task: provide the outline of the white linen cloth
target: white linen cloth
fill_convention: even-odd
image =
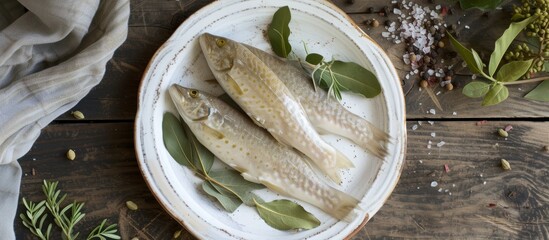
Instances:
[[[114,52],[125,40],[127,36],[129,13],[129,0],[83,0],[73,1],[51,0],[0,0],[0,218],[0,239],[15,239],[13,224],[19,200],[19,192],[21,176],[21,169],[16,160],[28,152],[43,128],[58,116],[72,108],[103,78],[107,62],[112,58]]]

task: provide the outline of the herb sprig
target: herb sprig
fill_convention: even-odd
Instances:
[[[48,224],[44,231],[44,224],[48,216],[46,209],[52,214],[55,223],[61,230],[64,239],[71,240],[75,240],[79,236],[79,232],[74,233],[75,225],[83,219],[86,214],[81,211],[84,203],[74,202],[62,207],[62,204],[67,195],[65,194],[61,195],[61,191],[57,189],[58,182],[49,182],[44,179],[42,189],[47,199],[41,201],[37,204],[24,198],[22,200],[26,209],[26,213],[21,213],[20,217],[24,226],[28,228],[35,236],[42,240],[46,240],[50,239],[52,228],[52,223]],[[99,226],[98,226],[88,235],[87,240],[96,239],[121,239],[117,234],[116,223],[105,227],[106,221],[105,218]]]
[[[473,49],[466,48],[451,35],[449,33],[450,41],[455,49],[467,64],[467,66],[472,73],[478,74],[489,81],[489,83],[481,81],[474,81],[466,85],[461,93],[472,98],[476,98],[485,97],[481,105],[488,106],[497,104],[508,98],[509,92],[508,85],[520,84],[524,83],[537,82],[549,79],[549,77],[545,77],[518,81],[522,76],[528,72],[532,65],[533,60],[529,59],[521,61],[511,61],[502,65],[501,62],[505,53],[520,32],[536,19],[536,15],[519,22],[512,23],[508,29],[503,34],[495,43],[495,48],[491,55],[488,65],[483,63],[478,53]],[[483,70],[487,66],[488,73]]]
[[[227,168],[211,170],[215,160],[213,154],[199,142],[185,123],[180,122],[176,116],[170,113],[165,113],[162,122],[164,144],[169,153],[177,162],[193,171],[194,174],[204,180],[201,185],[202,191],[218,201],[225,210],[232,213],[243,203],[249,206],[256,207],[262,219],[270,226],[279,230],[302,229],[311,229],[320,225],[320,221],[295,202],[287,200],[277,200],[270,202],[266,202],[252,192],[253,190],[264,189],[263,185],[250,182],[244,179],[237,171]]]
[[[362,95],[369,98],[377,96],[381,91],[381,87],[377,78],[373,73],[356,63],[352,62],[346,62],[337,60],[325,61],[323,56],[317,53],[308,53],[303,62],[292,50],[291,44],[289,42],[290,30],[289,25],[291,18],[291,13],[289,7],[285,6],[278,9],[273,16],[272,20],[267,32],[272,49],[278,56],[292,60],[298,61],[304,70],[311,74],[315,87],[319,86],[323,89],[328,90],[329,96],[334,96],[336,99],[341,100],[341,91],[351,91]]]

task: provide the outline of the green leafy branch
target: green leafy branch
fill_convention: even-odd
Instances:
[[[44,223],[48,215],[45,211],[47,208],[52,215],[57,226],[61,229],[64,239],[72,240],[77,239],[79,233],[73,233],[75,225],[83,219],[85,214],[81,212],[84,203],[73,202],[62,208],[62,203],[65,199],[67,195],[65,194],[60,197],[61,191],[57,189],[58,182],[49,182],[44,179],[42,189],[47,199],[36,204],[23,198],[23,203],[26,209],[26,214],[21,213],[20,217],[24,226],[28,228],[34,235],[43,240],[50,239],[52,224],[48,224],[47,229],[43,231]],[[105,227],[106,219],[98,226],[94,229],[86,239],[90,240],[95,238],[103,240],[108,239],[121,239],[117,234],[116,223]],[[70,209],[70,215],[68,213]]]
[[[180,164],[192,170],[194,174],[204,180],[201,186],[203,191],[210,196],[218,201],[225,210],[232,213],[243,203],[249,206],[255,206],[262,218],[266,223],[274,228],[281,230],[298,229],[311,229],[321,224],[314,216],[295,203],[287,200],[280,202],[280,200],[276,200],[272,202],[265,202],[251,191],[264,188],[263,185],[250,182],[245,180],[237,171],[226,168],[212,170],[215,159],[213,154],[199,142],[187,125],[179,121],[177,117],[170,113],[164,113],[162,125],[164,145],[172,157]]]
[[[495,47],[492,53],[487,67],[488,72],[483,71],[487,64],[483,63],[478,53],[473,49],[467,49],[451,35],[449,33],[450,41],[455,49],[467,64],[467,66],[472,73],[477,74],[489,81],[488,83],[480,81],[474,81],[466,85],[463,90],[463,94],[469,97],[474,98],[484,97],[482,105],[487,106],[498,104],[508,98],[509,94],[508,85],[537,82],[549,79],[549,77],[544,77],[526,80],[516,81],[529,71],[532,64],[532,59],[521,61],[513,61],[503,64],[500,68],[501,61],[505,53],[513,41],[522,30],[536,18],[530,17],[520,22],[512,23],[508,29],[503,34],[495,43]]]
[[[341,100],[341,91],[351,91],[362,95],[369,98],[374,97],[381,93],[381,87],[377,78],[372,72],[353,62],[346,62],[337,60],[325,61],[323,56],[317,53],[307,54],[304,63],[293,51],[289,39],[290,32],[289,25],[291,18],[291,13],[289,8],[285,6],[276,11],[267,32],[273,51],[280,57],[298,61],[298,62],[304,70],[311,74],[315,88],[318,86],[328,91],[328,96],[334,96],[336,99]]]

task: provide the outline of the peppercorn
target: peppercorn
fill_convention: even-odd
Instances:
[[[445,45],[443,41],[439,41],[438,43],[438,47],[440,48],[444,48]]]
[[[425,56],[424,55],[423,60],[425,63],[430,63],[431,62],[431,58],[429,56]]]
[[[371,23],[371,26],[374,27],[374,28],[379,26],[379,22],[375,19],[373,19]]]
[[[420,83],[420,87],[423,88],[427,88],[428,87],[428,83],[427,80],[422,80]]]
[[[445,85],[446,90],[450,91],[453,90],[454,87],[452,83],[449,83]]]

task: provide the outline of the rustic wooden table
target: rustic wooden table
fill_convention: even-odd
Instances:
[[[549,153],[542,151],[542,147],[549,144],[549,104],[524,100],[522,96],[536,85],[513,85],[509,99],[503,104],[491,107],[480,107],[480,100],[465,98],[460,89],[472,79],[465,70],[456,80],[456,91],[443,91],[437,96],[444,110],[434,115],[425,112],[435,107],[426,91],[419,91],[416,79],[405,80],[405,67],[400,59],[404,46],[393,44],[381,37],[382,27],[372,28],[363,24],[365,19],[376,18],[383,22],[387,18],[365,11],[371,6],[377,11],[390,4],[389,0],[354,1],[336,0],[335,3],[351,16],[361,28],[387,50],[402,77],[407,106],[408,143],[405,167],[397,187],[383,207],[353,239],[418,238],[477,239],[532,239],[549,238]],[[188,16],[211,1],[205,0],[132,0],[128,39],[120,48],[108,65],[105,77],[74,109],[85,113],[86,120],[76,120],[68,113],[61,116],[44,129],[31,151],[19,160],[24,172],[20,195],[35,201],[42,198],[41,187],[43,179],[59,181],[59,186],[72,199],[86,202],[84,210],[88,215],[80,225],[81,232],[87,232],[103,218],[118,224],[123,239],[170,239],[175,231],[182,229],[159,205],[147,187],[138,168],[133,146],[134,118],[136,110],[137,90],[145,67],[156,50]],[[462,39],[478,50],[489,53],[493,47],[493,41],[509,24],[508,2],[503,10],[490,12],[488,18],[477,10],[454,13],[452,21],[462,21],[458,28]],[[15,226],[18,239],[33,239],[17,218]],[[513,126],[510,136],[505,140],[496,134],[496,130],[509,124]],[[76,161],[68,161],[64,155],[69,148],[75,149],[78,155]],[[124,206],[127,199],[138,203],[139,211],[130,211]],[[513,170],[504,172],[499,165],[502,158],[509,160]],[[428,140],[447,142],[443,147],[427,149]],[[180,239],[195,239],[184,230]],[[424,122],[416,131],[410,130],[419,120]],[[485,125],[476,126],[476,121],[489,120]],[[434,188],[430,186],[432,181],[438,181],[438,186]],[[449,172],[443,171],[445,163],[451,168]],[[437,134],[435,140],[430,136],[433,131]],[[425,0],[421,3],[434,7]]]

